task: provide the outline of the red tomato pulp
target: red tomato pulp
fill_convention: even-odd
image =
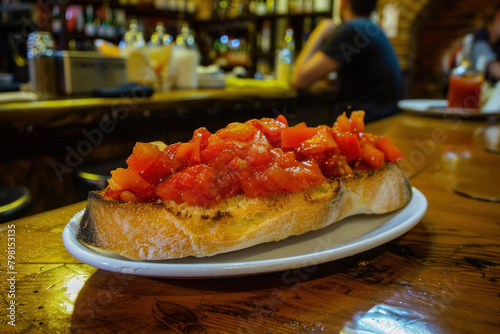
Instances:
[[[232,123],[213,134],[204,128],[197,129],[189,142],[169,145],[160,145],[153,143],[137,143],[132,154],[127,161],[128,168],[114,170],[105,193],[106,198],[123,201],[151,202],[170,201],[199,206],[215,205],[224,199],[241,193],[252,198],[274,193],[293,192],[318,186],[329,178],[347,175],[358,169],[374,169],[381,168],[385,162],[393,162],[404,158],[403,153],[385,136],[377,136],[364,132],[364,111],[352,112],[350,119],[344,114],[339,117],[332,127],[325,126],[309,127],[303,123],[290,127],[284,117],[280,116],[276,119],[267,118],[250,120],[244,123]]]

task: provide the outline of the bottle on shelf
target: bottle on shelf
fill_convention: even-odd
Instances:
[[[87,36],[91,37],[95,36],[96,32],[96,30],[94,24],[94,9],[92,5],[88,5],[85,10],[86,16],[86,23],[84,29],[86,37]]]
[[[195,40],[194,36],[188,24],[184,23],[181,29],[181,33],[176,37],[175,46],[172,57],[172,66],[174,81],[174,87],[181,89],[194,89],[198,88],[198,81],[197,68],[200,62],[200,55]]]
[[[164,25],[162,22],[158,22],[156,26],[155,31],[152,35],[148,43],[149,48],[150,47],[157,47],[165,45],[169,45],[173,40],[173,37],[167,33],[166,33]]]
[[[474,36],[469,34],[464,37],[460,63],[451,72],[449,78],[449,85],[447,98],[448,102],[448,107],[453,108],[466,108],[477,109],[479,106],[480,96],[482,84],[484,80],[482,73],[477,70],[471,59],[472,48]]]
[[[287,0],[276,0],[275,9],[276,14],[280,15],[284,15],[288,14],[289,10],[289,1]]]
[[[52,12],[52,22],[51,24],[53,33],[60,33],[62,30],[62,25],[63,23],[61,19],[60,11],[60,7],[56,5],[56,6],[53,7]]]
[[[314,12],[327,12],[331,11],[331,7],[332,1],[330,0],[315,0],[314,3],[313,8]]]
[[[259,32],[257,36],[257,46],[258,50],[264,53],[270,52],[271,46],[271,26],[270,21],[266,20],[262,23],[262,25],[261,29]]]
[[[156,77],[155,89],[159,91],[165,91],[170,89],[172,85],[172,78],[168,75],[169,65],[171,59],[173,44],[173,40],[172,36],[165,32],[165,28],[162,22],[157,22],[155,31],[152,35],[148,43],[148,48],[144,50],[149,56],[151,65]]]
[[[131,20],[128,31],[125,34],[119,44],[119,48],[123,50],[132,49],[139,49],[145,46],[145,41],[142,33],[138,29],[137,20]]]
[[[275,72],[276,80],[286,82],[290,82],[293,68],[295,47],[294,34],[294,30],[290,27],[286,29],[282,47],[278,49],[276,53],[275,66]]]
[[[54,98],[57,92],[56,81],[56,74],[54,53],[55,49],[55,43],[50,33],[48,32],[38,31],[38,32],[29,33],[27,41],[27,55],[31,90],[38,94],[40,100],[46,100]]]

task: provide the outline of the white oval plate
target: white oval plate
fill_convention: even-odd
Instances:
[[[464,108],[447,108],[448,102],[444,99],[408,99],[406,100],[402,100],[398,102],[398,107],[403,110],[414,113],[429,116],[459,116],[465,118],[481,118],[493,116],[499,114],[500,110],[492,111],[488,111]]]
[[[92,266],[113,272],[152,277],[175,278],[211,278],[254,275],[287,270],[319,264],[354,255],[390,241],[405,233],[417,224],[423,217],[427,209],[427,201],[424,195],[418,190],[414,188],[411,202],[405,207],[395,212],[381,215],[360,215],[347,218],[328,227],[298,236],[293,236],[281,241],[262,244],[243,250],[202,258],[191,257],[180,259],[160,261],[138,261],[129,259],[113,253],[88,247],[78,241],[76,235],[83,211],[78,212],[68,223],[63,232],[63,241],[68,252],[81,261]]]

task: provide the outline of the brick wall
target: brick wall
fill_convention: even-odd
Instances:
[[[447,47],[456,39],[482,26],[485,18],[491,13],[494,6],[500,0],[378,0],[378,10],[382,13],[382,8],[389,3],[399,4],[400,11],[398,35],[390,39],[400,60],[401,65],[407,76],[408,81],[407,90],[408,97],[421,98],[442,98],[445,93],[443,87],[443,78],[441,72],[441,59]]]

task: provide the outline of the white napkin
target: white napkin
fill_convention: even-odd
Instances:
[[[480,110],[481,112],[486,113],[495,113],[500,111],[500,80],[495,86],[495,87],[490,97]]]

